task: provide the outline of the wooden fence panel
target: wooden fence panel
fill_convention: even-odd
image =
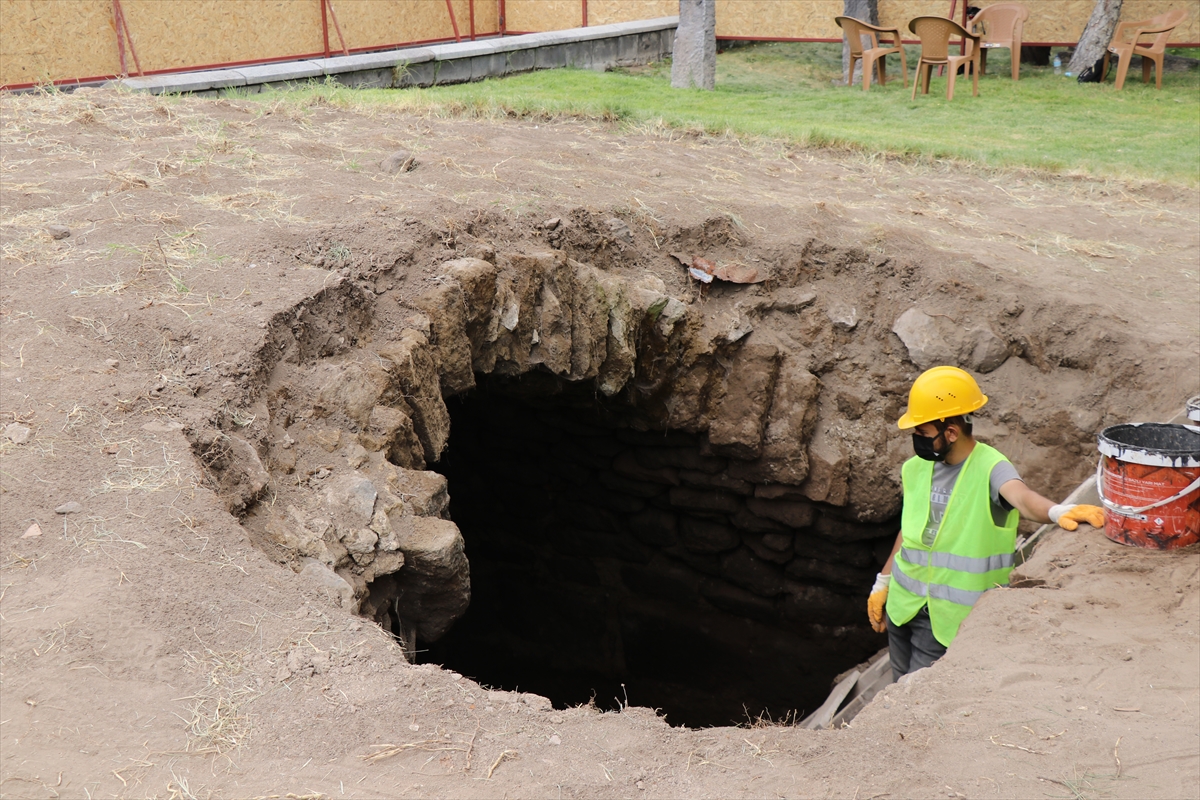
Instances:
[[[68,77],[112,75],[120,71],[111,0],[2,0],[0,9],[0,85],[40,83]]]
[[[156,72],[304,57],[325,53],[320,0],[125,0],[121,3],[142,70]],[[0,0],[0,86],[116,75],[120,72],[112,0]],[[329,52],[341,52],[337,26],[350,52],[423,42],[452,40],[454,34],[445,0],[330,0],[338,25],[328,17]],[[717,34],[719,38],[760,39],[839,40],[842,32],[832,20],[842,12],[842,0],[717,0]],[[1026,43],[1073,43],[1089,17],[1095,0],[1023,0],[1032,12],[1025,29]],[[504,0],[508,32],[560,30],[582,25],[584,0]],[[587,23],[597,25],[674,15],[678,10],[678,0],[587,0]],[[1144,19],[1182,5],[1190,14],[1171,39],[1174,44],[1200,44],[1200,3],[1195,0],[1124,0],[1122,19]],[[500,0],[452,0],[460,37],[470,38],[472,5],[476,35],[494,35],[500,30]],[[950,0],[879,0],[881,23],[905,28],[913,15],[949,13]],[[132,52],[126,52],[127,69],[135,71]]]

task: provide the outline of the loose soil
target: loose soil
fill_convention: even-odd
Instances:
[[[184,433],[204,429],[221,409],[228,424],[253,429],[253,367],[274,331],[323,288],[356,281],[412,299],[455,257],[560,248],[604,271],[656,276],[671,294],[714,312],[754,289],[723,287],[701,297],[666,251],[678,240],[783,275],[816,246],[906,266],[890,296],[863,300],[847,275],[808,275],[834,325],[847,308],[875,308],[885,330],[912,303],[962,326],[1006,315],[1023,322],[1005,333],[1014,352],[983,384],[1006,414],[988,424],[1037,490],[1062,498],[1095,464],[1077,433],[1115,422],[1169,419],[1198,388],[1200,205],[1194,190],[981,170],[574,121],[441,119],[278,102],[168,99],[89,91],[68,95],[0,97],[3,126],[2,352],[0,470],[0,792],[6,797],[917,797],[1197,797],[1200,783],[1200,547],[1162,554],[1120,547],[1090,528],[1048,535],[1011,589],[988,593],[943,661],[884,692],[844,730],[811,732],[757,718],[740,727],[675,729],[631,694],[629,707],[556,709],[538,695],[492,690],[430,664],[410,665],[397,641],[256,546]],[[416,169],[391,175],[377,165],[401,148],[416,157]],[[832,354],[817,372],[833,385],[857,362]],[[594,228],[611,217],[628,225],[628,238]],[[903,435],[888,426],[886,452],[901,451]],[[902,404],[905,384],[874,387]]]

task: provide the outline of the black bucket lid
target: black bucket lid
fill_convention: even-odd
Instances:
[[[1200,426],[1160,423],[1128,423],[1105,428],[1098,436],[1098,448],[1101,453],[1124,462],[1163,467],[1200,467]]]

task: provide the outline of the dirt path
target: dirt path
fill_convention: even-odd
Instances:
[[[1195,797],[1200,786],[1200,552],[1136,553],[1110,543],[1094,530],[1053,536],[1024,571],[1039,586],[989,594],[944,662],[879,698],[847,731],[814,733],[773,725],[696,731],[670,728],[650,711],[553,710],[539,697],[492,691],[429,665],[408,666],[391,638],[336,607],[322,587],[279,567],[258,552],[206,482],[180,429],[199,413],[189,384],[238,406],[246,366],[270,322],[337,276],[310,246],[335,239],[381,263],[414,246],[403,234],[409,218],[438,232],[416,246],[433,257],[479,226],[527,241],[543,220],[583,207],[616,214],[653,242],[675,228],[726,215],[764,252],[785,252],[808,237],[919,262],[948,283],[981,266],[996,273],[998,290],[1024,285],[1095,313],[1062,318],[1061,339],[1069,343],[1085,324],[1119,320],[1145,332],[1134,359],[1162,389],[1162,402],[1142,418],[1162,418],[1200,386],[1177,365],[1200,361],[1200,202],[1193,191],[903,163],[573,122],[440,120],[246,102],[175,100],[90,92],[71,96],[2,98],[0,424],[29,428],[29,440],[0,439],[0,690],[0,793],[7,797],[499,796],[810,797]],[[416,154],[418,168],[395,176],[379,172],[378,161],[400,148]],[[636,270],[636,256],[597,253]],[[70,237],[52,239],[50,224],[69,225]],[[991,286],[956,287],[986,296]]]

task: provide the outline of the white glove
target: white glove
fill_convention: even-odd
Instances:
[[[891,575],[880,573],[876,577],[875,582],[871,590],[870,594],[874,594],[879,591],[890,586]]]

